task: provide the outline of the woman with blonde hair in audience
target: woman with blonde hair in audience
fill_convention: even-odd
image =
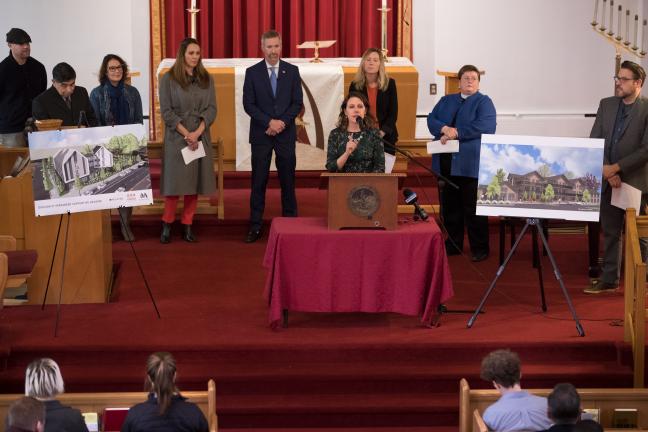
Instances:
[[[41,358],[30,363],[26,370],[25,383],[25,395],[29,396],[41,401],[45,404],[46,412],[45,432],[65,431],[68,432],[88,432],[86,424],[79,410],[63,405],[55,398],[64,392],[64,382],[58,364],[53,360],[49,358]]]
[[[380,136],[392,146],[385,145],[385,151],[390,154],[395,155],[395,147],[398,140],[398,133],[396,125],[398,114],[398,100],[395,80],[386,74],[384,58],[381,51],[376,48],[369,48],[363,54],[360,65],[349,87],[349,92],[359,92],[367,97],[371,115],[376,119]]]
[[[149,356],[146,367],[145,390],[149,392],[147,401],[133,406],[129,411],[121,429],[122,432],[152,431],[163,432],[207,432],[209,428],[204,415],[196,405],[187,401],[180,393],[175,384],[176,376],[176,363],[174,357],[169,352],[156,352]]]

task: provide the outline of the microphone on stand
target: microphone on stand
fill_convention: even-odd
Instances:
[[[356,120],[356,122],[359,126],[362,129],[366,128],[365,127],[364,119],[360,116],[357,116],[355,120]]]
[[[426,221],[429,217],[425,210],[417,204],[417,194],[408,188],[403,189],[403,194],[405,198],[405,202],[414,206],[415,210],[415,215],[419,217],[421,220]]]

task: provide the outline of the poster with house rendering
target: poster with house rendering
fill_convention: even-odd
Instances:
[[[482,136],[478,183],[477,214],[492,216],[510,216],[524,218],[560,219],[586,221],[598,221],[602,179],[603,151],[604,141],[600,139],[499,135],[486,135]]]
[[[29,138],[30,156],[33,167],[33,190],[36,216],[40,216],[127,207],[152,204],[153,200],[147,154],[147,135],[144,126],[140,124],[118,126],[57,130],[30,133]]]

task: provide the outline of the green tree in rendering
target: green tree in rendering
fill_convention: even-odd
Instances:
[[[553,201],[555,197],[555,193],[552,185],[550,184],[548,184],[545,189],[544,194],[546,202],[547,201]]]
[[[587,203],[591,202],[591,195],[590,193],[587,189],[583,191],[582,201]]]
[[[487,187],[487,194],[488,198],[492,200],[494,196],[495,197],[499,197],[499,196],[501,192],[501,187],[497,176],[494,176],[492,180],[488,186]]]

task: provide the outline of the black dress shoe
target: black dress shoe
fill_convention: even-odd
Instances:
[[[183,233],[182,238],[187,242],[195,242],[197,241],[193,233],[191,227],[193,226],[189,225],[183,224]]]
[[[249,230],[244,241],[246,243],[251,243],[255,242],[260,238],[262,237],[263,232],[261,228],[256,230],[252,229]]]
[[[472,254],[471,259],[472,262],[480,262],[486,260],[489,256],[489,252],[487,251],[485,252],[479,252]]]
[[[163,222],[162,227],[162,232],[160,238],[160,242],[164,244],[166,244],[170,243],[171,239],[171,224]]]

